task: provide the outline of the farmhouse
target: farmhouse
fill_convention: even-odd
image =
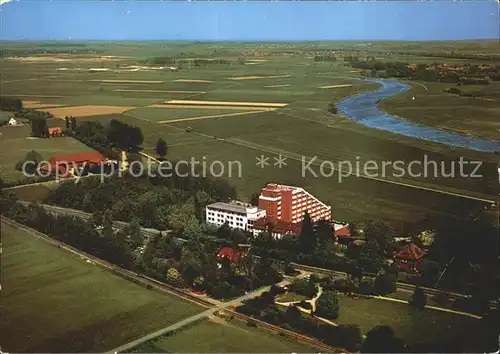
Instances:
[[[67,155],[60,155],[52,156],[49,160],[49,165],[40,167],[41,170],[46,172],[57,173],[60,175],[69,177],[74,175],[74,168],[85,168],[91,170],[101,166],[107,162],[107,159],[97,151],[90,151],[88,152],[71,154]]]
[[[21,125],[21,123],[17,121],[14,117],[11,117],[8,122],[8,125],[14,126],[19,125]]]
[[[398,269],[399,270],[404,272],[413,273],[420,273],[421,262],[424,256],[423,250],[413,243],[409,243],[400,250],[394,254],[394,260]]]
[[[59,127],[56,127],[52,128],[48,128],[48,137],[56,137],[63,136],[63,132],[61,128]]]

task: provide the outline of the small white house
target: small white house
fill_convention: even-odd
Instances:
[[[9,125],[20,125],[20,123],[13,117],[9,119],[8,124]]]

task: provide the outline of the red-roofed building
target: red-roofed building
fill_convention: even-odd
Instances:
[[[52,128],[48,128],[48,137],[54,137],[63,136],[63,132],[61,128],[59,127],[56,127]]]
[[[60,155],[52,156],[49,160],[49,166],[42,166],[39,168],[43,171],[54,173],[58,172],[60,176],[69,176],[73,175],[72,169],[85,167],[91,169],[99,166],[106,163],[107,159],[103,155],[96,151],[90,151],[86,152],[64,155]]]
[[[300,234],[301,230],[301,222],[293,223],[288,221],[280,220],[276,220],[272,218],[265,217],[255,221],[253,227],[253,233],[256,237],[259,233],[267,231],[271,231],[271,235],[276,238],[280,238],[285,235],[289,234],[296,235]]]
[[[238,250],[229,247],[225,247],[221,249],[220,249],[218,253],[217,254],[217,258],[218,260],[227,259],[232,263],[236,263],[240,260],[242,256],[242,252]]]
[[[423,250],[413,243],[411,243],[406,245],[401,249],[394,254],[394,260],[398,269],[405,272],[412,273],[420,273],[421,262],[424,256]]]

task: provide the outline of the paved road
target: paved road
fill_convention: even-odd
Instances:
[[[123,353],[141,344],[166,334],[172,331],[177,330],[183,327],[213,314],[218,311],[229,307],[236,306],[246,300],[259,296],[264,292],[270,290],[270,286],[268,286],[254,291],[232,300],[225,302],[218,302],[218,305],[214,307],[170,325],[152,333],[146,335],[131,342],[125,344],[108,352],[109,353]],[[285,280],[277,285],[283,286],[289,284],[289,281]]]

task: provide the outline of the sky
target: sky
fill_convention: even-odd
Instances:
[[[499,1],[406,1],[364,2],[344,1],[318,2],[308,1],[280,2],[234,1],[214,2],[182,1],[110,1],[58,0],[0,0],[0,40],[160,40],[245,41],[353,40],[447,40],[499,38]]]

